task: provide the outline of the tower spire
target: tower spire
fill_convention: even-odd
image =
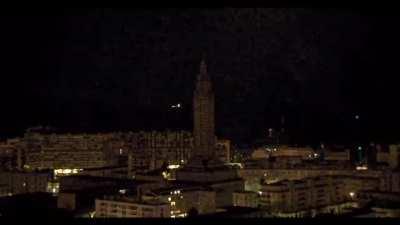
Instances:
[[[198,80],[205,80],[209,81],[210,79],[207,71],[206,56],[204,52],[203,52],[201,61],[200,66],[200,74],[199,72]]]

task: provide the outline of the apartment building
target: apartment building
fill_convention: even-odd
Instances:
[[[100,199],[96,199],[95,204],[95,217],[103,217],[110,218],[108,217],[127,218],[167,218],[171,217],[170,204],[158,201],[139,201],[134,197],[132,198],[124,196],[106,196]]]
[[[339,178],[328,176],[320,177],[308,178],[300,180],[286,180],[274,183],[266,184],[262,186],[260,203],[262,207],[266,208],[274,212],[294,212],[323,207],[344,202],[346,200],[345,195],[345,190],[342,182]]]

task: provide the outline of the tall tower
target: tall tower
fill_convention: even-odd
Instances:
[[[197,183],[202,186],[207,186],[213,189],[223,190],[217,192],[215,200],[217,207],[231,206],[233,201],[232,197],[234,191],[244,191],[244,181],[238,175],[237,170],[226,165],[217,157],[216,152],[214,126],[214,95],[210,78],[207,72],[207,66],[203,58],[200,65],[200,72],[197,76],[196,85],[193,98],[194,122],[194,148],[188,163],[181,168],[176,173],[176,182],[188,182]]]
[[[211,81],[207,71],[207,66],[203,58],[200,65],[200,72],[197,76],[196,85],[193,98],[194,124],[194,142],[195,146],[193,154],[193,157],[200,158],[207,160],[211,159],[215,157],[215,143],[214,120],[214,93],[212,89]]]

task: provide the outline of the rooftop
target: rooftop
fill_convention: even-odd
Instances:
[[[108,195],[98,200],[112,201],[129,203],[133,203],[143,205],[156,205],[154,206],[161,205],[169,205],[169,203],[166,203],[155,199],[143,201],[139,201],[136,197],[137,196],[130,196],[112,195]]]
[[[124,166],[109,166],[101,167],[87,168],[83,170],[85,171],[95,171],[99,170],[114,169],[122,169],[127,168],[127,165],[122,165]]]

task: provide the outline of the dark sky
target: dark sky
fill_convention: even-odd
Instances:
[[[198,70],[202,52],[206,52],[209,71],[213,78],[216,95],[216,112],[217,134],[238,141],[247,141],[264,135],[269,127],[278,127],[281,115],[285,115],[287,130],[291,133],[291,142],[308,143],[321,141],[334,142],[348,142],[360,138],[364,141],[384,142],[397,140],[400,126],[398,103],[399,48],[398,17],[359,10],[329,9],[201,9],[138,10],[95,9],[91,10],[68,10],[52,13],[58,16],[2,16],[1,48],[2,62],[0,84],[1,103],[0,132],[2,136],[19,134],[28,126],[47,125],[66,130],[87,131],[138,130],[192,128],[192,98],[193,82]],[[180,112],[170,110],[169,106],[179,102],[184,105]],[[353,119],[358,113],[360,120]]]

